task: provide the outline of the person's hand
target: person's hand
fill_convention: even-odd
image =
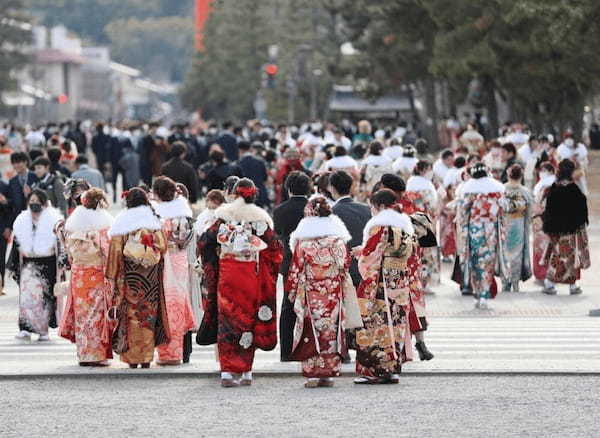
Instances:
[[[24,195],[27,197],[31,193],[31,189],[28,184],[25,184],[23,188]]]
[[[353,257],[358,258],[361,254],[363,250],[363,247],[361,246],[357,246],[353,248],[352,247],[351,253]]]
[[[5,228],[2,234],[3,238],[8,242],[10,240],[11,236],[11,229],[9,228]]]
[[[0,203],[2,204],[6,204],[8,201],[6,197],[2,194],[0,192]]]

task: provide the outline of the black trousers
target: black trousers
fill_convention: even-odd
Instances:
[[[6,260],[7,242],[2,235],[1,237],[0,235],[0,273],[2,282],[1,284],[2,288],[4,286],[4,282],[6,266]]]
[[[192,333],[193,332],[189,331],[184,335],[183,346],[183,363],[189,363],[191,354],[192,352]]]
[[[282,303],[280,319],[280,352],[281,356],[280,360],[283,362],[290,361],[289,357],[291,354],[293,343],[293,336],[296,319],[296,315],[293,308],[293,304],[288,300],[288,294],[285,290]]]

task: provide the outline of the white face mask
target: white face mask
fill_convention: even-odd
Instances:
[[[428,170],[430,171],[427,171],[424,175],[425,178],[429,180],[432,180],[434,174],[432,170]]]
[[[568,147],[573,147],[574,145],[574,140],[571,138],[567,138],[565,141],[565,145]]]
[[[540,175],[540,179],[544,179],[550,176],[551,176],[551,174],[547,172],[543,171],[541,173],[540,171],[539,177]]]

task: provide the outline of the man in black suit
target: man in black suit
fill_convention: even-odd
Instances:
[[[176,141],[173,145],[171,151],[172,158],[162,166],[162,174],[169,177],[175,181],[184,185],[188,189],[190,203],[194,204],[198,199],[199,185],[198,180],[198,176],[191,164],[184,160],[187,150],[186,144],[181,141]]]
[[[353,179],[347,172],[340,170],[330,175],[329,182],[329,190],[333,198],[336,202],[333,207],[333,213],[339,217],[346,226],[352,238],[348,243],[349,249],[361,245],[363,238],[363,231],[367,223],[371,217],[370,207],[365,204],[354,201],[351,195],[351,191],[353,183]],[[357,260],[353,259],[350,268],[350,272],[354,286],[357,287],[361,281],[361,277],[359,273]]]
[[[14,152],[11,156],[11,163],[17,175],[10,179],[9,183],[8,192],[13,205],[12,212],[12,217],[10,223],[12,229],[12,224],[18,215],[27,208],[27,197],[30,193],[33,185],[37,183],[38,179],[33,172],[29,171],[29,156],[24,152]]]
[[[216,141],[222,148],[225,153],[227,159],[231,162],[237,161],[239,157],[239,152],[237,139],[233,132],[233,124],[230,122],[224,122],[223,125],[223,131],[220,135],[216,140]]]
[[[354,201],[351,195],[353,183],[353,179],[347,172],[340,170],[331,174],[329,180],[329,190],[333,198],[336,202],[333,207],[332,212],[339,217],[345,225],[351,235],[351,239],[348,243],[348,250],[351,251],[351,249],[362,244],[364,228],[371,217],[370,207],[365,204]],[[353,257],[349,270],[354,286],[358,287],[361,281],[361,276],[359,272],[357,259]],[[346,331],[346,340],[349,348],[355,349],[355,335],[353,330]],[[343,359],[345,363],[350,362],[350,356],[346,354]]]
[[[298,171],[294,171],[289,174],[286,181],[285,186],[291,197],[275,209],[273,214],[275,231],[284,246],[284,257],[280,268],[280,272],[284,279],[284,285],[289,270],[292,254],[289,244],[290,235],[297,227],[300,221],[304,216],[304,210],[308,201],[308,197],[312,191],[312,183],[309,177],[305,174]],[[293,333],[296,320],[295,314],[293,308],[293,304],[289,301],[287,291],[284,291],[280,320],[280,341],[281,361],[288,361],[291,353],[293,341]]]
[[[268,193],[265,184],[268,177],[265,161],[255,156],[252,152],[252,148],[249,142],[242,141],[237,144],[242,156],[238,162],[238,166],[242,169],[244,176],[252,180],[259,191],[256,203],[259,206],[265,208],[269,206],[269,202]]]

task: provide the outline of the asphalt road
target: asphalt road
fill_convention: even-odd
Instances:
[[[156,437],[378,437],[598,437],[598,427],[600,376],[514,376],[404,377],[399,385],[379,386],[355,386],[349,378],[339,379],[335,388],[303,389],[301,378],[258,378],[253,387],[224,389],[212,378],[111,378],[79,379],[75,378],[7,380],[0,381],[0,437]]]

